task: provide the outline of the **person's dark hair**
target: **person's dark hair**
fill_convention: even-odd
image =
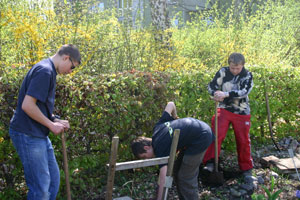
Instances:
[[[244,56],[240,53],[233,53],[229,56],[228,60],[228,64],[232,63],[236,64],[240,64],[244,65],[245,64],[245,60]]]
[[[71,57],[72,60],[77,61],[80,65],[81,61],[81,57],[80,53],[78,49],[75,45],[69,44],[65,44],[67,45],[64,45],[59,49],[57,53],[61,56],[63,55],[67,55]]]
[[[132,151],[136,158],[139,158],[139,155],[143,153],[146,153],[146,149],[145,151],[144,146],[151,146],[152,144],[152,139],[150,138],[145,137],[141,136],[142,137],[139,137],[132,141],[131,146]]]

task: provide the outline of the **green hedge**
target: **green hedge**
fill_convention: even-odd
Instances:
[[[118,161],[133,160],[129,147],[130,141],[135,137],[139,135],[151,136],[152,128],[160,116],[168,100],[176,102],[179,117],[191,116],[202,120],[210,124],[210,119],[214,111],[214,104],[209,98],[207,90],[207,84],[217,72],[204,68],[198,71],[194,70],[183,72],[157,72],[147,73],[133,70],[121,73],[92,76],[88,75],[72,75],[58,78],[55,113],[70,121],[71,127],[67,134],[67,142],[69,161],[71,189],[73,197],[79,199],[91,199],[97,197],[103,192],[106,181],[106,170],[105,165],[108,161],[111,142],[111,138],[117,134],[120,138]],[[289,135],[296,136],[299,132],[299,112],[300,104],[299,100],[300,74],[299,68],[286,68],[259,66],[253,66],[248,68],[253,72],[255,85],[251,93],[250,98],[252,113],[252,124],[251,133],[252,141],[258,143],[265,142],[269,139],[264,93],[266,84],[268,88],[269,98],[275,135],[278,139]],[[0,103],[1,115],[0,126],[0,179],[1,199],[13,198],[19,199],[25,196],[25,190],[22,166],[8,136],[8,124],[16,105],[18,90],[26,70],[17,71],[13,70],[0,76]],[[60,137],[49,134],[54,146],[62,177],[59,199],[65,198],[65,188]],[[228,134],[223,147],[230,149],[233,138],[232,134]]]

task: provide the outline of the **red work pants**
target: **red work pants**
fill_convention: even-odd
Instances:
[[[231,123],[234,130],[235,137],[236,141],[236,145],[238,156],[238,161],[240,170],[245,171],[253,168],[253,160],[251,156],[251,145],[249,133],[250,127],[250,121],[251,115],[243,115],[235,114],[226,110],[222,108],[218,108],[218,155],[220,155],[221,145],[226,136],[229,126]],[[204,163],[211,159],[214,159],[215,155],[215,143],[213,142],[208,148],[204,157],[203,162]],[[214,133],[215,129],[215,115],[212,118],[212,129]]]

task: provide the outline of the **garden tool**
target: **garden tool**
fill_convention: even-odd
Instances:
[[[63,155],[63,159],[64,169],[66,185],[67,196],[67,200],[71,200],[71,193],[70,189],[69,176],[68,163],[66,147],[65,140],[65,136],[64,132],[62,133],[61,134],[62,145]]]
[[[219,104],[216,100],[215,105],[215,154],[214,171],[208,174],[207,182],[209,185],[218,186],[223,185],[224,181],[224,176],[222,171],[221,173],[218,169],[218,104]]]
[[[289,156],[292,158],[295,169],[299,180],[300,182],[300,177],[295,163],[294,158],[294,154],[292,149],[288,149]],[[296,190],[296,196],[299,200],[300,196],[300,191],[298,190]]]
[[[267,91],[267,87],[265,82],[264,80],[265,90],[265,95],[266,105],[268,117],[268,122],[270,134],[272,140],[274,144],[278,151],[280,151],[280,150],[277,144],[274,139],[273,134],[272,128],[271,117],[269,104]]]
[[[295,163],[294,158],[294,154],[292,149],[288,149],[289,156],[292,158],[295,169],[299,180],[300,182],[300,177]]]

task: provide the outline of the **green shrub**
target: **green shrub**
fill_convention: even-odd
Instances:
[[[69,120],[72,128],[66,133],[68,152],[71,184],[74,197],[80,197],[83,190],[90,190],[92,195],[96,195],[106,182],[106,170],[105,165],[108,161],[111,138],[117,134],[120,138],[118,161],[125,161],[134,159],[129,148],[130,143],[133,138],[140,135],[152,136],[152,128],[160,116],[167,101],[173,101],[177,104],[178,114],[181,118],[189,116],[200,119],[210,124],[210,120],[214,112],[214,103],[210,100],[207,90],[207,85],[214,75],[205,68],[200,70],[157,72],[149,73],[133,70],[116,74],[91,75],[73,74],[69,76],[58,78],[56,98],[55,113]],[[268,86],[269,98],[275,137],[279,139],[290,135],[295,137],[299,131],[299,117],[298,109],[300,105],[299,98],[300,76],[300,69],[291,67],[287,68],[277,67],[253,66],[248,69],[253,72],[255,86],[250,94],[250,101],[252,113],[252,126],[250,132],[253,143],[270,142],[269,138],[264,93],[264,81]],[[24,182],[21,164],[9,139],[8,132],[8,124],[16,105],[16,100],[19,86],[23,78],[19,69],[12,69],[9,76],[2,76],[0,87],[0,103],[1,109],[0,134],[0,148],[1,168],[6,170],[4,181],[0,186],[6,188],[3,195],[8,195],[13,189],[20,195],[24,195]],[[64,178],[62,165],[61,142],[60,137],[50,134],[61,170],[62,183],[60,198],[64,197]],[[227,149],[231,149],[234,136],[229,132],[223,146]]]
[[[300,83],[299,56],[300,42],[298,10],[300,6],[297,0],[276,1],[268,0],[249,11],[245,4],[238,15],[230,9],[223,13],[216,7],[195,17],[191,23],[180,29],[174,28],[167,30],[167,34],[172,36],[169,42],[169,48],[163,48],[156,42],[150,29],[134,29],[118,22],[115,11],[109,10],[103,12],[91,13],[88,8],[94,4],[94,0],[82,2],[55,1],[56,12],[39,6],[31,8],[26,0],[18,0],[14,1],[2,0],[0,4],[0,42],[1,46],[0,59],[0,199],[13,198],[17,199],[24,198],[26,191],[21,163],[9,139],[8,132],[9,121],[16,106],[18,91],[24,76],[32,64],[54,53],[61,44],[72,43],[78,45],[82,53],[83,63],[71,75],[58,79],[55,112],[70,121],[72,129],[67,133],[67,140],[70,174],[73,197],[93,199],[99,198],[99,193],[103,192],[106,179],[105,165],[108,161],[111,138],[117,134],[120,138],[118,161],[133,160],[129,147],[130,141],[137,135],[151,136],[152,127],[160,116],[167,101],[175,101],[180,118],[190,116],[203,120],[209,124],[214,111],[214,103],[209,98],[206,86],[220,67],[225,66],[230,53],[237,51],[245,55],[247,67],[254,74],[254,87],[250,95],[252,122],[250,133],[253,143],[266,143],[271,141],[268,133],[267,114],[265,102],[265,89],[269,95],[272,122],[275,139],[299,134]],[[62,183],[58,199],[64,199],[65,189],[60,138],[50,134],[61,170]],[[233,150],[234,136],[230,130],[223,146],[228,150]],[[204,19],[211,15],[214,22],[208,26]]]

